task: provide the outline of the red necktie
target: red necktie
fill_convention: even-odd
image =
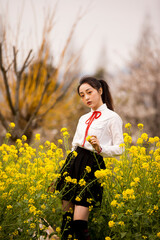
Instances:
[[[83,148],[84,146],[88,132],[89,128],[91,125],[94,119],[98,119],[101,115],[101,112],[99,111],[94,111],[90,118],[88,120],[87,119],[85,123],[87,124],[87,128],[86,128],[84,140],[82,146]]]

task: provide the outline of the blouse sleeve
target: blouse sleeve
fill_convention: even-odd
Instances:
[[[112,145],[110,146],[103,145],[103,143],[101,144],[102,152],[101,150],[101,155],[104,157],[111,157],[121,155],[123,151],[121,147],[118,146],[122,143],[123,143],[123,133],[122,126],[123,124],[121,119],[118,114],[111,119],[111,121],[109,127],[110,132],[112,141]]]

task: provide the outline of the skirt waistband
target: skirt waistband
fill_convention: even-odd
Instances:
[[[103,158],[103,157],[97,153],[93,151],[91,151],[82,147],[78,146],[77,146],[75,150],[78,154],[79,153],[83,151],[83,152],[87,152],[85,153],[91,155],[96,155],[96,157],[104,159]]]

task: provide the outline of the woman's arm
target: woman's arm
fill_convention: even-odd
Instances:
[[[117,115],[112,119],[111,119],[110,123],[109,128],[111,139],[112,145],[108,146],[105,143],[101,142],[101,144],[96,136],[91,136],[91,138],[89,140],[90,144],[92,145],[94,149],[104,157],[112,157],[117,155],[121,155],[122,153],[122,148],[118,146],[122,143],[123,143],[123,135],[122,126],[122,122],[121,118]]]
[[[113,119],[111,119],[109,127],[112,140],[112,145],[110,146],[106,146],[106,145],[102,143],[101,145],[102,151],[101,150],[101,155],[105,157],[111,157],[115,156],[120,155],[122,154],[123,150],[119,145],[124,142],[123,137],[123,132],[122,127],[123,123],[121,119],[117,114]]]

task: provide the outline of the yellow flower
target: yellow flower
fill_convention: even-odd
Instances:
[[[64,172],[63,175],[64,176],[68,174],[68,172]]]
[[[135,183],[136,182],[140,182],[140,178],[139,177],[135,177],[137,178],[134,178]]]
[[[73,178],[72,181],[73,184],[77,184],[77,179],[75,178]]]
[[[17,147],[20,147],[18,148],[22,147],[22,140],[21,139],[17,139],[16,141],[17,145]]]
[[[44,209],[47,207],[43,204],[42,206],[41,204],[41,208]]]
[[[124,192],[127,192],[125,193],[131,195],[134,194],[134,190],[132,189],[128,189]]]
[[[41,197],[41,199],[46,199],[47,197],[47,195],[46,194],[42,194]]]
[[[81,199],[78,195],[75,199],[77,201],[81,201]]]
[[[137,144],[142,144],[143,143],[143,139],[142,138],[138,138],[137,140]]]
[[[7,209],[9,210],[13,208],[11,205],[7,205]]]
[[[148,137],[148,134],[144,133],[141,135],[141,137],[142,139],[146,141],[147,141]]]
[[[132,215],[132,210],[128,209],[126,212],[126,214]]]
[[[157,235],[158,238],[160,238],[160,232],[158,232]]]
[[[51,143],[51,150],[55,150],[57,147],[54,143]]]
[[[69,213],[73,214],[73,210],[71,206],[68,211]]]
[[[86,140],[89,141],[91,138],[91,136],[87,136]]]
[[[148,209],[147,212],[150,216],[151,215],[153,214],[153,210],[152,209]]]
[[[119,225],[124,226],[125,225],[123,221],[119,221],[118,223]]]
[[[85,186],[86,185],[86,181],[84,179],[80,179],[79,182],[80,187],[81,186]]]
[[[68,182],[72,182],[72,178],[70,176],[66,176],[68,177],[65,177],[65,181]]]
[[[124,148],[125,147],[125,143],[121,143],[119,146],[120,148]]]
[[[27,139],[27,138],[24,134],[22,137],[22,141],[26,141]]]
[[[111,202],[111,206],[116,207],[117,205],[117,200],[114,200]]]
[[[120,198],[120,194],[116,194],[115,197],[116,199]]]
[[[142,163],[142,168],[146,169],[147,171],[149,167],[149,163]]]
[[[105,240],[111,240],[111,238],[109,237],[105,237]]]
[[[148,142],[152,144],[154,143],[154,138],[152,137],[150,137]]]
[[[46,141],[45,144],[46,146],[50,146],[50,141]]]
[[[11,134],[10,133],[6,133],[6,135],[5,135],[8,140],[11,136]]]
[[[156,145],[156,147],[160,147],[160,142],[157,142]]]
[[[111,228],[115,226],[115,222],[113,221],[109,221],[108,224],[109,227]]]
[[[91,203],[93,199],[91,198],[87,198],[87,202],[90,203]]]
[[[40,134],[36,134],[35,136],[35,140],[38,141],[40,140]]]
[[[154,139],[155,142],[159,142],[159,137],[157,136],[155,136]]]
[[[130,123],[126,123],[128,124],[125,124],[125,128],[130,129],[132,125]]]
[[[93,208],[92,204],[90,207],[89,205],[89,212],[91,212]]]
[[[15,128],[15,123],[13,122],[11,122],[9,126],[11,128]]]
[[[67,128],[63,128],[62,127],[61,132],[66,132],[67,130]]]
[[[68,240],[72,238],[72,235],[70,233],[68,236]]]
[[[33,199],[29,199],[28,203],[29,202],[31,204],[35,203],[34,202],[34,200]]]
[[[31,229],[33,229],[37,226],[36,225],[35,223],[31,223],[30,226]]]
[[[61,144],[63,143],[63,140],[62,139],[58,139],[58,143]]]
[[[134,192],[134,190],[132,189],[126,189],[126,190],[122,192],[123,196],[123,199],[126,200],[131,199],[135,199]]]
[[[36,214],[36,207],[32,205],[29,209],[29,212],[34,214],[35,216]]]
[[[65,161],[66,160],[62,160],[59,162],[59,166],[62,167],[64,165]]]
[[[136,186],[137,184],[135,182],[131,182],[130,185],[132,187]]]
[[[137,125],[140,130],[142,130],[144,126],[142,123],[140,123]]]
[[[156,162],[160,161],[160,156],[156,156],[155,159],[155,161],[158,161]]]
[[[91,171],[91,167],[90,166],[86,166],[86,168],[85,168],[88,173],[92,172]]]
[[[106,176],[106,174],[105,170],[101,169],[102,170],[98,170],[94,173],[95,177],[99,179],[100,178],[102,178]]]
[[[144,239],[148,239],[146,238],[148,237],[143,235],[142,238]]]
[[[66,131],[61,133],[63,134],[64,137],[69,137],[70,136],[68,132]]]
[[[75,157],[79,154],[75,151],[72,152]]]
[[[157,211],[159,209],[157,205],[154,205],[154,210]]]
[[[71,153],[71,152],[72,151],[68,150],[66,151],[67,155]]]
[[[127,134],[124,138],[124,142],[127,143],[132,143],[132,137],[128,135]]]

